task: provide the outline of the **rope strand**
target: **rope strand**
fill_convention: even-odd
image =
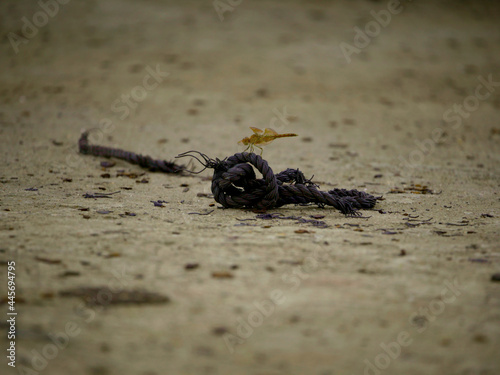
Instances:
[[[176,164],[165,160],[154,159],[149,156],[145,156],[131,152],[125,151],[121,149],[95,145],[90,145],[88,141],[88,131],[82,133],[78,143],[80,153],[103,157],[112,157],[124,160],[132,164],[136,164],[144,168],[150,169],[152,171],[160,171],[166,173],[179,173],[185,171],[185,166]]]

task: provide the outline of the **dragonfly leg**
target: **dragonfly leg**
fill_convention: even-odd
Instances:
[[[258,148],[261,150],[260,155],[261,156],[262,156],[263,150],[263,148],[256,145],[254,146]]]

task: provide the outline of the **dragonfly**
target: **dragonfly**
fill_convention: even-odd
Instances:
[[[297,136],[297,134],[291,133],[280,134],[271,128],[267,128],[264,130],[254,127],[249,128],[254,132],[250,137],[246,137],[237,143],[241,145],[245,145],[248,147],[243,151],[253,152],[255,146],[261,150],[260,155],[262,155],[263,150],[261,146],[267,145],[273,141],[278,138],[288,137],[292,137]]]

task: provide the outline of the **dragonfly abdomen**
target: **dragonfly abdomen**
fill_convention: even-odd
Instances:
[[[286,137],[290,137],[297,136],[297,134],[293,133],[286,133],[284,134],[280,134],[273,136],[276,138]]]

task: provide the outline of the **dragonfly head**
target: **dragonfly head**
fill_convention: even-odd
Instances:
[[[250,138],[248,137],[246,137],[244,138],[237,143],[240,145],[248,145],[250,142]]]

